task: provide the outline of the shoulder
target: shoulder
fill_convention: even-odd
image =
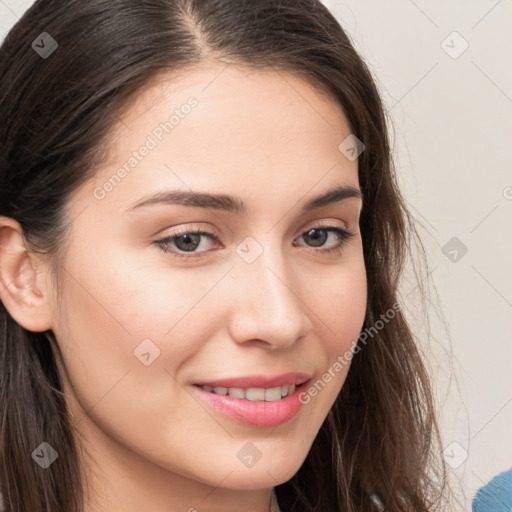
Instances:
[[[486,484],[478,489],[472,503],[472,512],[509,512],[512,508],[512,468],[511,468],[497,475]]]

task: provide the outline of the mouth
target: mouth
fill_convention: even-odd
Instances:
[[[196,394],[215,411],[232,420],[258,427],[274,427],[287,422],[297,415],[303,405],[298,397],[301,392],[305,391],[311,379],[310,375],[293,373],[275,377],[248,377],[213,381],[209,383],[196,383],[192,387]],[[248,382],[260,384],[258,387],[245,386],[241,385]],[[284,381],[288,382],[277,386],[276,382]]]

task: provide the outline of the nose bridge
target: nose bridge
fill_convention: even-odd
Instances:
[[[233,311],[232,335],[239,341],[258,339],[280,346],[289,345],[305,334],[306,330],[309,326],[309,319],[305,311],[306,307],[300,294],[300,283],[294,279],[291,267],[282,251],[282,244],[267,236],[264,243],[260,243],[250,237],[246,238],[237,248],[238,257],[233,274],[238,290]]]

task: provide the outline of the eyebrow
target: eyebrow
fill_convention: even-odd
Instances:
[[[161,191],[149,197],[146,197],[132,205],[124,212],[127,213],[139,208],[162,203],[167,204],[175,204],[224,211],[239,214],[245,213],[248,209],[242,199],[238,197],[224,194],[215,194],[178,190]],[[356,198],[363,199],[363,195],[360,189],[354,187],[349,185],[338,185],[338,186],[308,200],[302,208],[301,215],[309,212],[315,209],[342,201],[348,198]]]

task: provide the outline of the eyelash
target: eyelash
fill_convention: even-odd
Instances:
[[[173,257],[184,259],[197,258],[204,252],[208,252],[209,251],[192,252],[185,254],[169,248],[169,243],[186,234],[191,234],[202,235],[212,240],[216,238],[215,234],[203,230],[187,229],[179,230],[171,236],[167,236],[152,243],[156,244],[164,253],[171,253]],[[301,236],[312,230],[323,230],[333,232],[338,235],[340,242],[334,248],[319,250],[318,252],[334,256],[341,254],[346,245],[352,238],[356,236],[356,233],[334,226],[330,226],[316,225],[318,226],[313,226],[301,234]]]

